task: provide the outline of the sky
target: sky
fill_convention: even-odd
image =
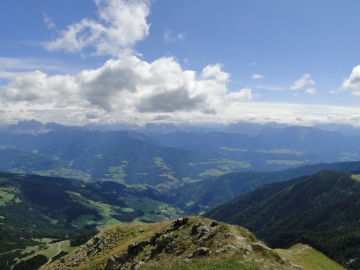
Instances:
[[[9,124],[26,119],[34,119],[44,122],[53,121],[68,125],[127,123],[229,123],[244,121],[260,123],[275,122],[299,125],[312,125],[318,123],[331,123],[360,125],[360,15],[360,1],[356,0],[226,0],[60,0],[5,0],[0,3],[0,124]]]

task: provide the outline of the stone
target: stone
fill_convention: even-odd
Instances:
[[[220,224],[216,221],[212,221],[210,225],[210,227],[215,227],[219,225]]]
[[[216,249],[215,253],[218,254],[224,253],[226,250],[227,249],[221,248],[217,250]]]
[[[113,270],[116,263],[115,258],[111,256],[107,261],[105,268],[105,270]]]
[[[121,254],[117,256],[116,261],[121,263],[122,264],[128,262],[129,258],[128,254],[125,252],[121,253]]]
[[[135,244],[133,243],[129,244],[128,247],[127,253],[129,257],[134,257],[142,251],[146,245],[150,244],[150,241],[148,240],[143,240],[145,241],[136,242]]]
[[[187,256],[188,259],[195,258],[206,255],[208,254],[210,250],[208,248],[202,247],[200,248],[199,248],[193,251],[192,254],[191,254]]]
[[[167,228],[167,232],[171,232],[172,231],[177,230],[184,225],[188,224],[189,218],[185,217],[184,218],[180,218],[175,220],[169,228]]]

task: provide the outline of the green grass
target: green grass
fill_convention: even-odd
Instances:
[[[35,251],[35,253],[25,257],[18,261],[22,261],[27,260],[37,255],[43,255],[47,257],[49,259],[53,257],[59,253],[59,251],[64,251],[69,253],[78,248],[76,247],[71,247],[70,245],[70,241],[68,240],[66,241],[62,241],[57,243],[47,244],[47,248],[45,249],[39,249],[39,246],[34,246],[28,247],[22,251],[22,254],[29,253],[33,251]],[[37,241],[41,243],[49,243],[49,242],[54,239],[47,238],[43,238],[40,242],[40,239],[32,239],[36,241]]]
[[[74,163],[75,160],[74,159],[70,161],[69,162],[69,166],[72,167]]]
[[[293,154],[299,156],[303,155],[303,153],[295,150],[287,149],[273,149],[271,150],[256,150],[255,152],[263,153],[268,154]]]
[[[174,177],[174,172],[170,171],[172,172],[168,172],[158,175],[159,177],[163,177],[167,178],[167,180],[155,186],[155,188],[159,189],[163,189],[167,190],[178,186],[179,182],[179,180]]]
[[[0,188],[0,206],[5,206],[5,205],[13,202],[17,203],[22,201],[19,199],[18,200],[14,199],[16,195],[17,191],[16,189],[11,187],[9,188],[2,187],[4,188]]]
[[[24,257],[20,260],[18,261],[24,261],[29,259],[37,255],[41,255],[40,254],[45,256],[49,259],[56,255],[59,251],[59,247],[58,243],[54,243],[52,244],[48,244],[46,249],[39,249],[39,246],[36,246],[28,247],[22,251],[23,254],[33,252],[31,251],[35,251],[36,252],[28,256]]]
[[[35,242],[37,242],[41,244],[47,244],[54,240],[53,238],[33,238],[31,239]]]
[[[126,169],[128,165],[128,162],[125,160],[121,162],[124,164],[114,167],[110,167],[108,171],[109,173],[110,174],[105,174],[105,176],[109,177],[115,182],[125,184],[125,180],[124,179],[127,175],[125,172]]]
[[[70,241],[68,240],[64,241],[62,241],[61,248],[61,250],[69,253],[75,250],[76,249],[78,248],[76,247],[71,247],[70,245]]]
[[[145,213],[145,215],[143,215],[134,220],[134,222],[139,222],[143,219],[154,222],[177,218],[177,217],[182,215],[183,211],[164,203],[150,199],[146,198],[131,198],[123,198],[126,202],[129,207],[135,209],[139,209]]]
[[[218,147],[218,148],[226,151],[241,152],[248,152],[248,150],[240,148],[234,148],[222,147]]]
[[[339,159],[341,161],[355,161],[359,159],[358,155],[356,153],[344,152],[345,153],[341,153],[341,157],[337,159]]]
[[[302,161],[296,160],[268,160],[267,159],[266,164],[270,164],[287,165],[293,165],[291,166],[303,164],[309,161],[309,160]]]
[[[187,208],[188,207],[194,204],[196,202],[192,201],[189,201],[191,202],[186,203]]]
[[[154,159],[153,157],[154,163],[154,164],[164,170],[168,170],[171,171],[173,170],[169,167],[168,166],[163,160],[161,157],[155,157]]]
[[[175,264],[167,264],[145,265],[141,267],[141,269],[150,270],[196,270],[200,269],[213,270],[228,270],[232,269],[243,270],[256,270],[261,269],[253,265],[249,264],[244,264],[234,260],[228,259],[224,260],[192,260],[189,262],[179,262]]]
[[[76,219],[72,221],[72,225],[77,228],[84,228],[84,226],[88,225],[92,225],[94,224],[99,225],[99,222],[94,222],[95,216],[91,214],[86,214],[88,215],[83,215]]]
[[[330,259],[320,252],[314,249],[309,246],[301,244],[297,244],[292,247],[286,250],[280,249],[275,250],[283,257],[295,264],[302,266],[304,270],[326,270],[330,269],[332,270],[345,269],[339,265],[335,262]]]
[[[58,220],[56,219],[51,218],[45,215],[41,215],[46,219],[52,224],[57,224],[58,222]]]
[[[219,169],[210,169],[204,172],[199,174],[199,176],[219,176],[225,174],[226,172],[218,170]]]
[[[239,169],[251,169],[251,165],[249,162],[243,161],[237,161],[226,159],[211,159],[211,161],[195,163],[182,164],[185,165],[190,166],[213,165],[211,169],[208,169],[198,174],[200,177],[205,176],[219,176],[223,174],[228,173],[235,171]]]
[[[9,149],[13,149],[16,147],[9,145],[0,145],[0,150]]]
[[[358,175],[351,175],[351,178],[356,180],[359,181],[360,181],[360,174],[356,174]]]
[[[72,178],[86,180],[86,181],[92,178],[91,177],[90,175],[78,170],[72,169],[59,168],[52,170],[32,171],[35,174],[37,174],[41,176],[51,176],[68,178]]]
[[[122,223],[115,219],[110,216],[112,214],[116,214],[116,209],[120,209],[120,207],[93,201],[87,199],[83,197],[78,193],[74,192],[68,192],[71,198],[76,202],[90,209],[96,210],[102,218],[100,221],[93,220],[94,216],[92,215],[84,215],[73,221],[72,225],[78,228],[81,228],[86,225],[90,225],[95,224],[101,227],[106,227],[117,224]]]

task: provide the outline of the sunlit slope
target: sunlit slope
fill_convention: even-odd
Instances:
[[[147,224],[124,224],[111,227],[100,233],[77,250],[43,268],[44,269],[146,269],[256,269],[302,269],[300,265],[295,265],[291,258],[288,260],[279,255],[276,250],[270,249],[256,238],[252,233],[241,227],[220,223],[201,217],[191,217],[161,223]],[[314,253],[315,263],[321,261],[331,265],[331,261],[319,253]],[[336,267],[331,269],[343,269],[334,263]]]

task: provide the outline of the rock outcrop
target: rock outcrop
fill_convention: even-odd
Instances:
[[[44,269],[62,270],[69,269],[86,269],[125,270],[141,269],[147,265],[160,269],[164,266],[176,265],[202,261],[206,264],[215,261],[236,260],[238,264],[234,269],[243,265],[254,266],[260,269],[301,269],[301,266],[291,263],[279,256],[276,252],[257,240],[250,232],[243,228],[213,221],[200,217],[185,217],[174,221],[146,225],[126,224],[111,227],[98,234],[74,252],[44,267]]]

